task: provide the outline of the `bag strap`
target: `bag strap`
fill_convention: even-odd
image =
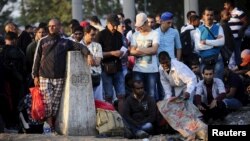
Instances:
[[[215,39],[216,39],[216,38],[209,28],[205,26],[204,26],[212,37]]]

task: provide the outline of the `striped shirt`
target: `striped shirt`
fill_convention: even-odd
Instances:
[[[242,24],[241,19],[245,16],[246,16],[244,12],[235,7],[231,12],[231,17],[229,21],[228,22],[229,25],[232,31],[234,38],[238,38],[239,34],[238,36],[238,33],[242,27],[243,26],[243,22]]]

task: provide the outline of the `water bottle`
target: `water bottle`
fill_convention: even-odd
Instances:
[[[52,134],[51,133],[51,130],[50,125],[46,122],[44,122],[43,129],[43,134],[48,135]]]

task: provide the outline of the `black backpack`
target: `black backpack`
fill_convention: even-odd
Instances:
[[[182,47],[182,54],[186,56],[187,56],[193,53],[194,47],[193,43],[192,42],[190,32],[195,29],[189,29],[185,31],[180,34],[180,38]]]

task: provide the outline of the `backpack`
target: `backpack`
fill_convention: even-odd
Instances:
[[[97,108],[96,125],[96,129],[98,130],[99,134],[104,134],[108,136],[123,136],[124,134],[124,125],[123,120],[119,113],[116,111],[107,110],[103,109]]]
[[[195,29],[189,29],[185,31],[180,34],[180,38],[182,47],[182,54],[186,56],[188,56],[190,53],[191,55],[194,49],[194,46],[192,42],[190,32]]]

